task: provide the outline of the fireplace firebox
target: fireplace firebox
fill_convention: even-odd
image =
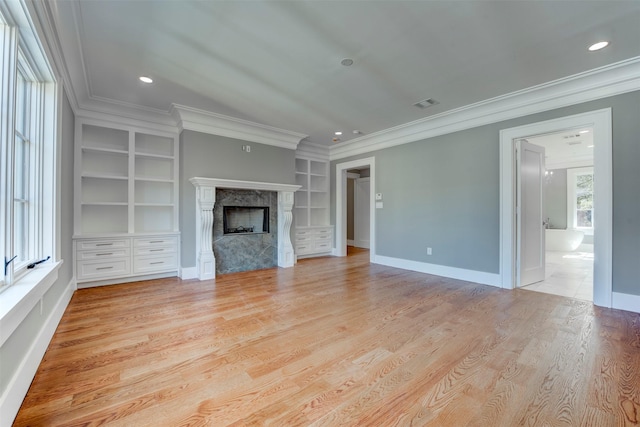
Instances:
[[[269,206],[223,206],[223,231],[225,235],[230,234],[257,234],[269,233]]]

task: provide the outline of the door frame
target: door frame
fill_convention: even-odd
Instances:
[[[358,184],[363,181],[369,183],[370,188],[371,182],[370,177],[361,177],[354,180],[354,237],[354,246],[362,248],[366,247],[359,245],[364,241],[357,238],[359,237],[358,233],[359,228],[358,223],[363,219],[359,214],[358,216],[359,210],[359,194],[366,194],[366,191],[359,190]],[[366,240],[367,244],[366,248],[370,248],[370,229],[369,232],[369,240]],[[369,200],[368,206],[370,211],[371,206],[370,193],[371,193],[369,188]]]
[[[360,168],[369,167],[370,173],[370,262],[375,262],[375,240],[375,202],[375,157],[365,158],[336,164],[336,176],[335,232],[335,241],[334,256],[347,256],[347,250],[346,227],[347,221],[346,217],[347,203],[347,170]]]
[[[500,135],[500,277],[502,288],[513,289],[516,282],[516,255],[515,210],[515,174],[514,141],[518,139],[572,129],[591,127],[594,133],[594,173],[597,177],[594,183],[594,217],[598,217],[598,223],[594,231],[594,305],[612,307],[612,170],[612,131],[611,108],[588,112],[501,130]]]

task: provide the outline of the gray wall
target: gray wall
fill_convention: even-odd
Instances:
[[[195,240],[195,188],[188,180],[193,177],[202,177],[266,182],[286,184],[295,184],[295,150],[288,149],[186,130],[180,134],[180,220],[181,242],[181,264],[183,268],[195,267],[196,263]],[[242,145],[251,145],[251,152],[242,152]]]
[[[553,169],[553,175],[547,178],[545,185],[545,204],[546,214],[551,224],[551,228],[560,229],[566,229],[567,225],[567,169]]]
[[[331,162],[332,220],[335,224],[335,164],[375,155],[376,161],[376,192],[384,192],[384,209],[377,210],[376,237],[377,254],[491,273],[499,273],[499,130],[605,108],[612,108],[613,140],[613,292],[640,295],[639,267],[640,251],[640,222],[637,217],[640,207],[637,185],[640,181],[640,169],[637,165],[640,155],[640,91],[633,92],[492,124]],[[427,257],[426,246],[433,247],[433,255]]]
[[[62,116],[61,163],[61,192],[60,196],[61,212],[61,251],[60,255],[64,262],[58,271],[60,276],[43,297],[42,314],[38,305],[31,311],[20,325],[6,341],[0,349],[0,396],[4,393],[20,366],[40,332],[44,327],[48,318],[51,314],[73,277],[72,252],[73,210],[73,165],[74,153],[73,149],[74,127],[74,114],[65,94],[63,101]]]

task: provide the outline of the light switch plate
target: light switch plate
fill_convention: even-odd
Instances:
[[[381,201],[377,201],[375,205],[376,207],[376,209],[382,209],[383,207],[383,202]]]

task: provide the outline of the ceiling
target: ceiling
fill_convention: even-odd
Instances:
[[[594,146],[593,129],[589,127],[587,128],[570,130],[547,135],[543,135],[525,138],[528,142],[545,148],[545,163],[546,169],[593,166],[594,162]]]
[[[640,55],[640,1],[271,1],[51,0],[49,5],[78,106],[101,111],[120,110],[143,114],[167,114],[177,104],[307,135],[306,142],[333,146],[334,131],[343,131],[339,143],[357,137],[355,129],[366,135],[453,109]],[[587,47],[598,40],[609,40],[612,45],[598,52],[588,52]],[[440,103],[422,110],[412,104],[431,97]],[[137,79],[143,75],[152,77],[155,83],[147,85]],[[349,68],[340,64],[345,57],[354,60]]]

